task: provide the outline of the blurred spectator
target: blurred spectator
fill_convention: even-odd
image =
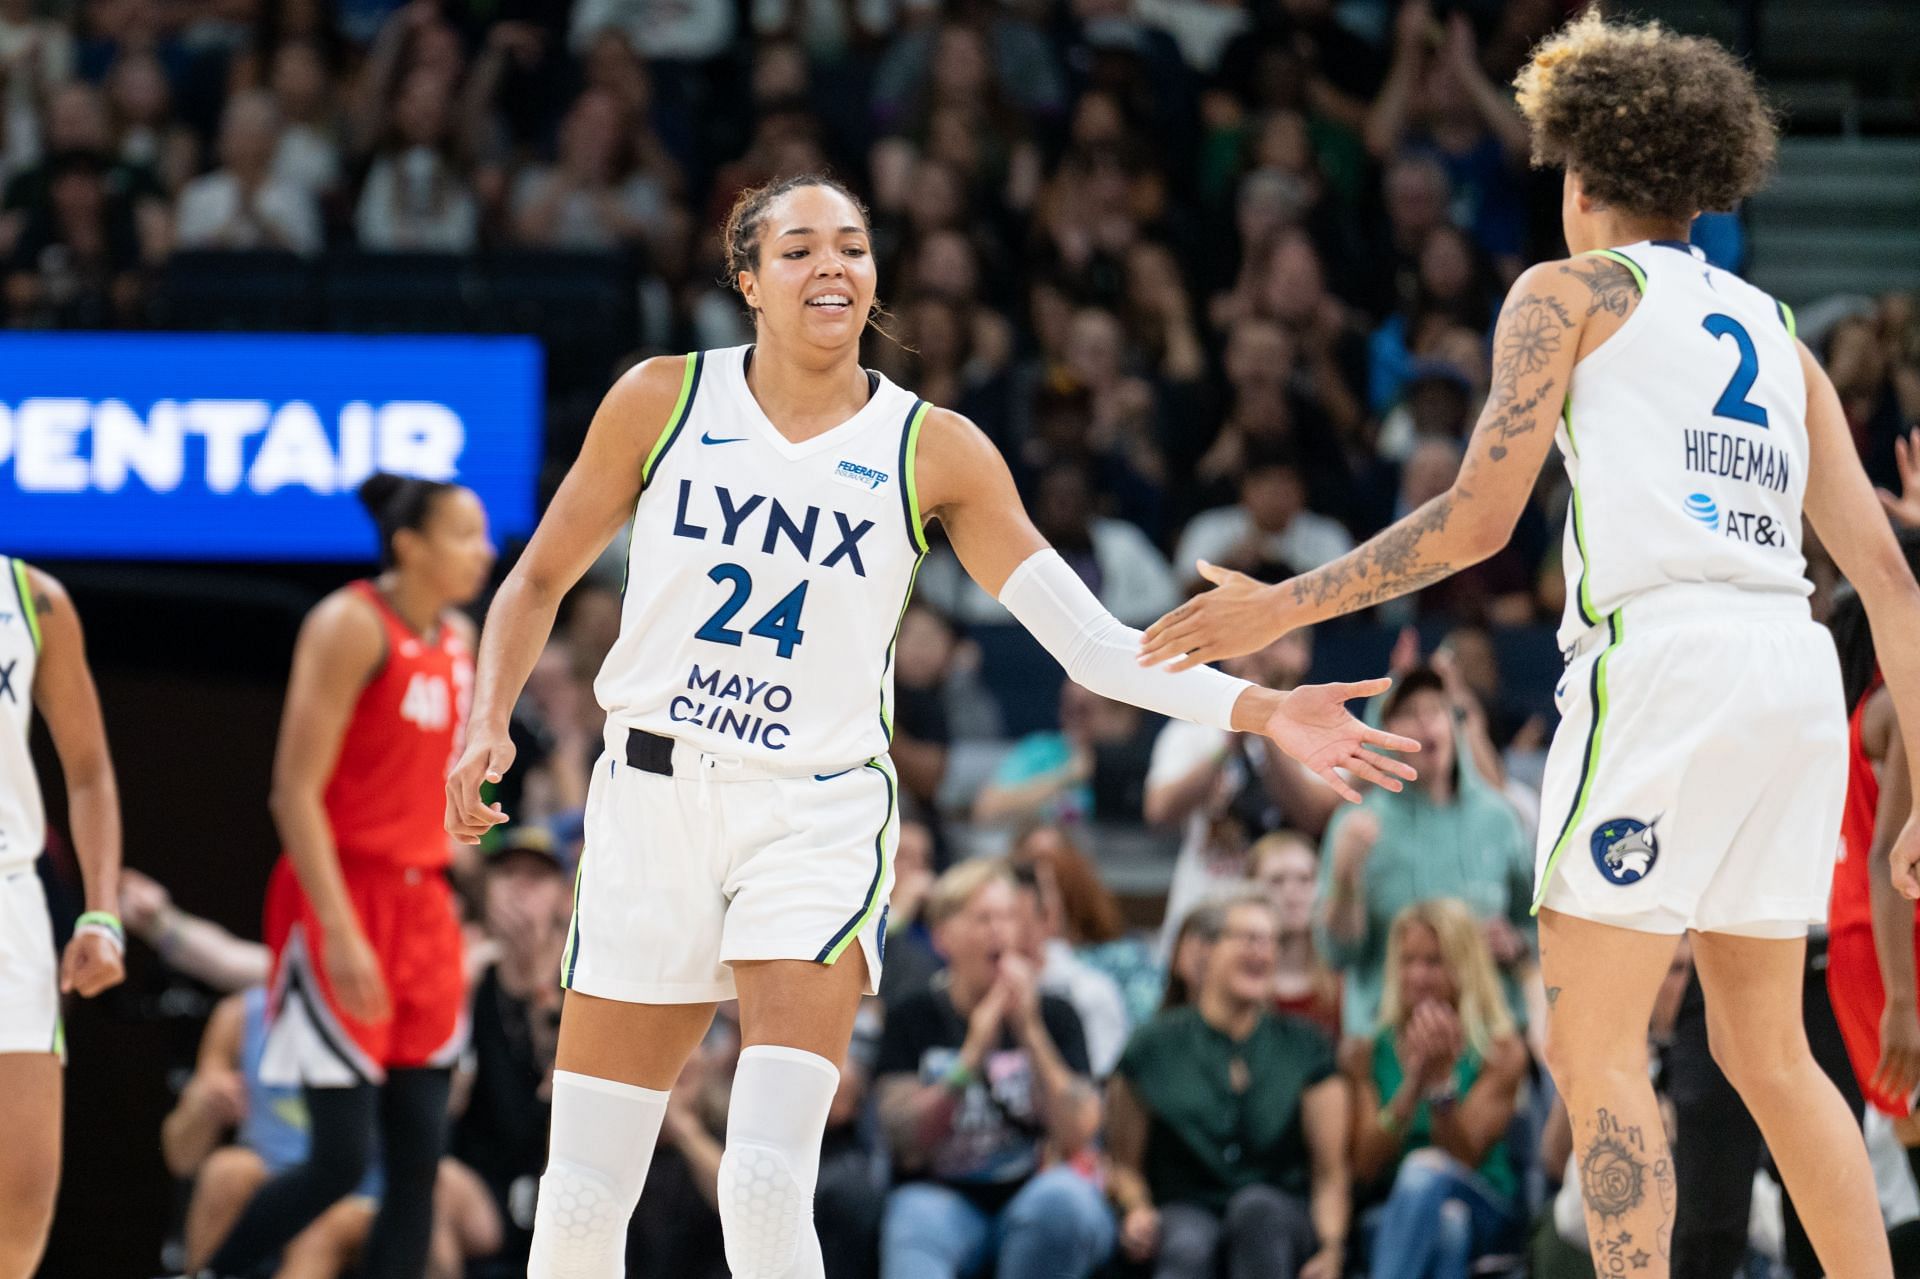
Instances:
[[[1465,328],[1484,343],[1496,311],[1496,282],[1477,246],[1458,228],[1443,224],[1427,231],[1420,243],[1412,290],[1374,332],[1370,344],[1369,404],[1374,413],[1387,413],[1399,400],[1418,370],[1416,352],[1432,356],[1445,329]],[[1467,370],[1460,370],[1459,377],[1471,387]],[[1464,438],[1462,429],[1446,432]]]
[[[1081,1028],[1070,1003],[1039,991],[1032,966],[1017,952],[1015,888],[1003,862],[979,860],[963,863],[943,875],[930,894],[928,916],[948,973],[935,987],[890,1009],[876,1066],[878,1106],[894,1152],[897,1185],[888,1198],[882,1232],[881,1271],[890,1279],[961,1279],[992,1263],[997,1279],[1084,1279],[1106,1260],[1113,1247],[1113,1221],[1085,1166],[1088,1146],[1100,1124],[1100,1103],[1087,1078],[1089,1064]]]
[[[884,130],[931,128],[931,121],[943,107],[979,114],[979,123],[1001,140],[1012,140],[1022,119],[1058,117],[1066,107],[1066,88],[1052,52],[1040,32],[1014,14],[999,8],[982,25],[924,23],[897,33],[874,70],[873,117]]]
[[[123,163],[154,173],[168,195],[175,195],[198,169],[200,148],[197,135],[176,117],[163,67],[151,53],[129,53],[116,61],[105,86],[116,140],[115,153]]]
[[[1526,557],[1517,541],[1509,541],[1496,554],[1413,596],[1404,597],[1381,609],[1379,616],[1390,623],[1408,621],[1416,614],[1458,619],[1475,625],[1522,626],[1534,619],[1535,609]],[[1434,435],[1418,440],[1403,465],[1395,518],[1414,510],[1450,488],[1458,474],[1463,458],[1463,446],[1455,439]]]
[[[728,1279],[718,1204],[718,1178],[731,1085],[741,1045],[736,1004],[722,1007],[701,1043],[689,1057],[671,1091],[656,1150],[629,1228],[625,1270],[627,1274],[685,1276],[689,1279]]]
[[[1254,841],[1286,825],[1317,836],[1339,804],[1338,796],[1307,769],[1256,735],[1238,734],[1180,720],[1168,720],[1155,739],[1142,808],[1146,822],[1156,826],[1184,825],[1181,844],[1172,872],[1162,939],[1164,945],[1190,909],[1202,901],[1243,889],[1250,870],[1248,850]],[[1220,663],[1224,671],[1269,687],[1285,690],[1298,686],[1312,663],[1312,633],[1293,632],[1254,654]]]
[[[1016,951],[1033,966],[1040,991],[1065,999],[1074,1009],[1082,1026],[1092,1079],[1100,1082],[1110,1074],[1132,1029],[1122,992],[1112,978],[1082,961],[1055,926],[1060,911],[1049,906],[1049,892],[1035,866],[1015,864],[1012,871],[1016,892]]]
[[[254,89],[231,99],[222,120],[219,148],[221,167],[188,183],[179,196],[176,235],[182,248],[249,250],[278,248],[306,256],[322,248],[319,212],[311,191],[274,176],[272,169],[280,132],[280,117],[271,92]]]
[[[1349,1096],[1330,1042],[1308,1023],[1273,1012],[1271,1001],[1279,938],[1278,914],[1264,897],[1245,895],[1220,904],[1221,920],[1194,1003],[1161,1014],[1133,1037],[1107,1090],[1109,1144],[1114,1162],[1112,1196],[1122,1212],[1121,1244],[1130,1259],[1152,1263],[1153,1279],[1210,1279],[1223,1269],[1237,1279],[1338,1279],[1342,1272],[1351,1196],[1347,1162]]]
[[[933,834],[925,823],[908,818],[901,821],[893,863],[894,879],[885,916],[886,950],[879,995],[885,1007],[892,1007],[929,989],[945,964],[935,948],[926,915],[928,897],[936,878]]]
[[[610,92],[589,89],[577,99],[562,124],[555,164],[523,170],[516,183],[511,206],[517,239],[531,246],[579,250],[610,250],[641,242],[652,228],[675,216],[666,188],[652,175],[635,170],[622,133],[626,123],[619,104]]]
[[[183,1245],[188,1270],[196,1270],[227,1235],[256,1190],[274,1174],[307,1158],[308,1137],[306,1105],[300,1088],[265,1084],[260,1077],[268,1014],[268,989],[257,985],[223,999],[207,1023],[192,1074],[160,1130],[161,1151],[169,1171],[193,1184],[186,1208]],[[469,1258],[489,1255],[499,1244],[500,1226],[484,1187],[460,1164],[448,1158],[441,1163],[435,1186],[434,1230],[427,1279],[459,1279]],[[370,1232],[381,1187],[381,1175],[375,1166],[354,1193],[335,1204],[286,1245],[276,1274],[286,1279],[330,1279],[351,1271]]]
[[[1217,900],[1198,905],[1181,917],[1168,952],[1167,980],[1161,1003],[1161,1012],[1191,1005],[1201,984],[1209,955],[1222,927],[1223,911],[1221,903]]]
[[[1100,876],[1099,870],[1064,828],[1042,824],[1028,830],[1016,841],[1011,857],[1016,866],[1032,867],[1037,876],[1052,938],[1069,947],[1080,961],[1111,978],[1121,991],[1130,1027],[1145,1022],[1157,1010],[1165,984],[1165,973],[1149,944],[1128,932],[1119,902]]]
[[[1433,231],[1450,225],[1451,186],[1447,171],[1431,155],[1403,152],[1388,162],[1381,180],[1383,221],[1369,238],[1375,249],[1370,271],[1361,284],[1361,303],[1377,315],[1386,316],[1398,312],[1412,313],[1418,302],[1422,251]]]
[[[341,178],[340,147],[343,127],[333,86],[319,46],[309,40],[290,40],[274,50],[270,70],[270,86],[282,113],[283,126],[272,166],[277,178],[300,187],[321,198],[334,191]]]
[[[1519,172],[1531,148],[1527,127],[1505,92],[1490,80],[1480,62],[1478,44],[1469,16],[1459,9],[1449,10],[1443,27],[1426,0],[1405,0],[1395,22],[1393,63],[1365,127],[1367,146],[1382,161],[1407,147],[1432,156],[1448,172],[1455,202],[1453,221],[1470,229],[1475,239],[1490,255],[1516,257],[1525,246],[1525,202]]]
[[[1163,555],[1136,524],[1096,513],[1094,484],[1086,466],[1073,461],[1050,464],[1040,476],[1030,510],[1036,527],[1117,619],[1131,626],[1145,627],[1179,602],[1180,596],[1176,580]],[[919,577],[919,590],[951,615],[969,622],[1006,622],[1006,612],[966,576],[949,550],[930,558]]]
[[[927,605],[910,604],[902,617],[896,642],[894,681],[894,736],[889,750],[903,790],[925,810],[934,809],[946,769],[950,739],[943,688],[958,639],[946,619]]]
[[[619,31],[640,55],[649,60],[700,62],[725,55],[734,40],[736,28],[735,6],[726,4],[690,4],[677,0],[577,0],[572,9],[569,42],[576,53],[584,52],[599,33],[610,29]]]
[[[40,158],[31,166],[10,174],[5,188],[5,219],[0,221],[0,248],[12,248],[27,218],[34,212],[51,213],[54,160],[73,152],[85,152],[104,159],[107,166],[105,181],[110,198],[131,203],[134,210],[142,253],[149,263],[164,256],[171,232],[167,196],[151,169],[113,157],[114,148],[108,108],[104,96],[90,84],[70,82],[53,89],[47,101]]]
[[[222,927],[178,908],[165,886],[132,867],[122,867],[120,878],[120,914],[128,933],[147,943],[168,967],[225,994],[264,984],[269,974],[270,957],[266,946],[239,938]]]
[[[1307,489],[1298,450],[1282,443],[1249,443],[1243,451],[1240,473],[1240,501],[1234,506],[1216,508],[1194,517],[1183,533],[1173,559],[1190,584],[1199,582],[1196,565],[1202,560],[1268,580],[1278,580],[1320,567],[1353,549],[1353,538],[1338,521],[1307,509]]]
[[[486,1187],[505,1227],[499,1260],[509,1266],[525,1264],[531,1240],[532,1212],[539,1177],[545,1165],[552,1071],[558,1036],[561,995],[559,976],[571,916],[571,883],[547,833],[540,828],[515,822],[500,845],[488,850],[482,889],[483,920],[496,954],[475,983],[469,1012],[471,1079],[464,1107],[454,1123],[448,1148]]]
[[[1014,822],[1034,818],[1071,825],[1094,820],[1131,820],[1139,811],[1151,747],[1151,734],[1143,713],[1132,705],[1103,698],[1068,680],[1060,686],[1060,730],[1032,733],[1016,742],[975,798],[972,820],[983,823]]]
[[[1162,29],[1174,38],[1190,68],[1201,77],[1211,76],[1215,72],[1230,41],[1247,29],[1250,19],[1245,6],[1235,3],[1221,3],[1217,0],[1135,0],[1134,9],[1141,19]]]
[[[6,281],[9,319],[15,326],[124,327],[137,318],[143,298],[142,258],[133,202],[112,192],[105,160],[97,152],[73,151],[56,154],[45,167],[47,199],[30,210],[14,245]]]
[[[455,158],[449,83],[442,74],[422,67],[406,77],[394,102],[390,129],[368,174],[356,212],[355,227],[361,247],[378,251],[470,252],[478,245],[478,205]]]
[[[1515,979],[1531,955],[1533,859],[1515,812],[1460,752],[1452,710],[1441,677],[1429,667],[1417,667],[1404,675],[1385,699],[1381,723],[1389,730],[1421,741],[1421,778],[1398,793],[1371,790],[1361,805],[1344,807],[1329,823],[1322,849],[1319,937],[1323,953],[1343,974],[1343,1026],[1350,1035],[1374,1024],[1390,977],[1387,953],[1391,923],[1409,905],[1444,897],[1465,901],[1481,924],[1498,965]],[[1521,1007],[1518,985],[1509,990],[1509,1008]]]
[[[1465,904],[1437,898],[1408,907],[1396,915],[1390,928],[1387,959],[1389,973],[1377,1031],[1351,1039],[1342,1046],[1342,1067],[1354,1091],[1354,1173],[1360,1182],[1391,1186],[1372,1246],[1372,1279],[1468,1279],[1473,1261],[1491,1252],[1515,1247],[1523,1223],[1519,1174],[1506,1141],[1530,1060],[1524,1043],[1516,1032],[1478,924]]]
[[[1320,959],[1312,931],[1318,892],[1318,854],[1313,843],[1297,831],[1281,830],[1263,837],[1249,850],[1250,882],[1272,905],[1279,927],[1273,1003],[1276,1010],[1311,1022],[1336,1043],[1340,1036],[1340,978]]]
[[[4,132],[0,132],[0,154],[6,162],[0,173],[9,173],[13,168],[34,158],[43,105],[49,92],[72,79],[75,63],[74,43],[69,28],[58,19],[35,13],[40,7],[31,0],[0,0],[0,107],[4,117]]]
[[[203,1034],[194,1070],[161,1128],[161,1149],[170,1173],[192,1183],[183,1232],[187,1269],[198,1270],[227,1235],[256,1190],[279,1169],[299,1163],[306,1154],[305,1106],[298,1088],[268,1086],[259,1080],[259,1064],[264,1048],[268,993],[263,985],[229,996],[216,1006]],[[372,1172],[356,1193],[334,1205],[290,1242],[282,1254],[282,1272],[334,1277],[345,1272],[370,1228],[379,1189],[378,1172]]]
[[[1280,229],[1269,241],[1249,247],[1233,291],[1215,298],[1211,310],[1215,327],[1228,329],[1248,315],[1258,315],[1279,322],[1293,339],[1299,362],[1292,389],[1316,410],[1331,430],[1343,439],[1356,433],[1363,422],[1367,359],[1367,342],[1346,305],[1328,290],[1324,263],[1308,234],[1297,228]]]

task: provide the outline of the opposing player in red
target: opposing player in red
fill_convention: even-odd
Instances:
[[[1867,1102],[1892,1118],[1910,1160],[1920,1171],[1920,1122],[1913,1113],[1913,1096],[1920,1083],[1920,992],[1917,988],[1916,906],[1900,893],[1889,865],[1891,849],[1912,808],[1906,753],[1893,701],[1881,677],[1874,636],[1857,595],[1848,588],[1836,600],[1829,621],[1840,656],[1849,722],[1849,780],[1829,911],[1829,994],[1855,1073]],[[1920,573],[1920,532],[1909,531],[1900,538],[1909,563]]]
[[[330,1205],[359,1186],[377,1150],[385,1184],[361,1273],[373,1279],[419,1279],[428,1254],[435,1169],[443,1151],[450,1071],[464,1033],[460,934],[445,873],[451,848],[442,827],[445,775],[462,736],[472,685],[473,627],[454,610],[481,592],[494,559],[484,511],[474,493],[460,486],[381,474],[367,480],[359,494],[379,526],[384,572],[335,591],[309,613],[296,644],[274,767],[272,811],[286,850],[268,887],[264,935],[273,952],[272,1023],[261,1071],[270,1082],[303,1085],[312,1124],[309,1160],[263,1186],[209,1264],[213,1275],[248,1275]]]

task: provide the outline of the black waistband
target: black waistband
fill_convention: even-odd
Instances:
[[[626,761],[629,766],[642,771],[668,777],[673,776],[672,755],[675,744],[675,739],[636,728],[629,728],[626,745]]]

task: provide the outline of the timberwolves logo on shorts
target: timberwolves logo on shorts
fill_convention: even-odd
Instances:
[[[1591,842],[1592,855],[1597,868],[1610,883],[1623,886],[1637,882],[1649,874],[1659,857],[1659,845],[1652,823],[1630,818],[1615,818],[1595,829]]]

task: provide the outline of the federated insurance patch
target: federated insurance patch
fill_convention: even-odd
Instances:
[[[887,483],[890,477],[886,472],[848,460],[841,460],[836,467],[834,478],[839,482],[870,491],[875,490]]]
[[[1650,822],[1622,816],[1603,823],[1594,832],[1591,839],[1592,857],[1599,872],[1612,884],[1624,886],[1638,882],[1651,873],[1660,856],[1659,840],[1654,828],[1658,818]]]

